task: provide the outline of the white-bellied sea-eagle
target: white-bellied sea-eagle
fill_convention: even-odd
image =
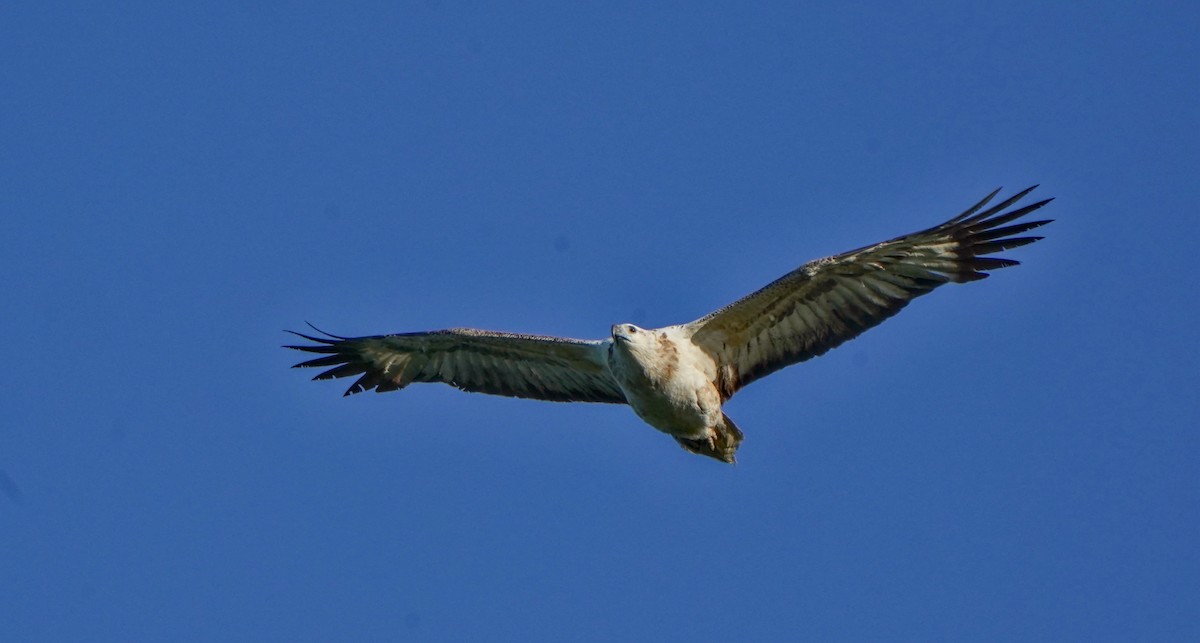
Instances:
[[[382,392],[398,390],[414,382],[442,382],[466,391],[553,401],[624,403],[652,427],[673,436],[686,450],[731,463],[744,434],[722,410],[722,404],[743,387],[782,368],[822,354],[896,314],[913,299],[949,282],[962,283],[986,278],[990,270],[1016,265],[1017,261],[992,255],[1042,239],[1023,234],[1051,221],[1045,220],[1011,223],[1045,205],[1050,199],[1007,210],[1035,188],[1030,188],[987,208],[999,189],[955,218],[929,229],[807,263],[752,294],[693,322],[649,330],[627,323],[612,325],[609,339],[587,340],[498,332],[464,328],[360,337],[297,335],[314,343],[286,347],[324,356],[299,363],[296,367],[327,367],[316,380],[358,376],[345,395],[373,389]]]

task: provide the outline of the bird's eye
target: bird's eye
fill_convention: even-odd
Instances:
[[[639,330],[638,329],[637,327],[631,325],[628,329],[630,333],[635,333]]]

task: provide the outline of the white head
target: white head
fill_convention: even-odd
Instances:
[[[629,323],[621,323],[612,326],[611,331],[614,346],[627,351],[633,351],[657,343],[657,339],[653,332]]]
[[[664,374],[669,375],[673,364],[678,360],[678,348],[669,340],[670,329],[645,329],[629,323],[623,323],[612,326],[612,342],[609,352],[610,365],[614,363],[627,366],[636,365],[635,371],[643,374],[652,370],[661,371],[665,369]]]

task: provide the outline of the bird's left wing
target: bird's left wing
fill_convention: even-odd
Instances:
[[[713,357],[717,367],[717,384],[724,400],[749,383],[779,369],[822,354],[896,314],[913,299],[947,282],[967,282],[988,277],[985,271],[1015,265],[1019,262],[987,255],[1034,242],[1042,237],[1019,236],[1025,232],[1050,222],[1045,220],[1004,225],[1044,206],[1050,199],[1003,212],[1035,188],[1029,188],[983,211],[999,189],[962,214],[933,228],[809,263],[731,305],[685,326],[692,332],[692,342]]]
[[[300,363],[294,367],[333,367],[313,377],[317,380],[359,376],[344,394],[348,395],[374,389],[378,392],[398,390],[413,382],[442,382],[466,391],[542,400],[621,403],[626,401],[620,388],[609,374],[606,362],[607,342],[508,333],[459,328],[438,331],[349,338],[335,336],[319,337],[293,333],[314,343],[310,345],[292,345],[287,348],[327,355]]]

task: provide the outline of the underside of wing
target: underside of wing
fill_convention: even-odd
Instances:
[[[1050,199],[1005,211],[1035,188],[1029,188],[985,210],[999,189],[962,214],[933,228],[809,263],[744,298],[688,325],[693,330],[692,341],[714,357],[718,366],[718,385],[725,399],[745,385],[778,369],[822,354],[896,314],[913,299],[947,282],[969,282],[989,276],[987,271],[1017,265],[1017,261],[990,255],[1042,239],[1022,234],[1050,222],[1045,220],[1008,224],[1047,204]]]
[[[350,338],[328,335],[321,337],[292,333],[314,343],[309,345],[291,345],[286,348],[326,355],[294,365],[299,368],[324,367],[329,368],[313,378],[319,380],[358,376],[345,395],[371,390],[382,392],[398,390],[414,382],[442,382],[466,391],[553,401],[625,403],[624,395],[609,374],[606,363],[606,342],[496,332],[471,329],[451,329],[435,331]]]

